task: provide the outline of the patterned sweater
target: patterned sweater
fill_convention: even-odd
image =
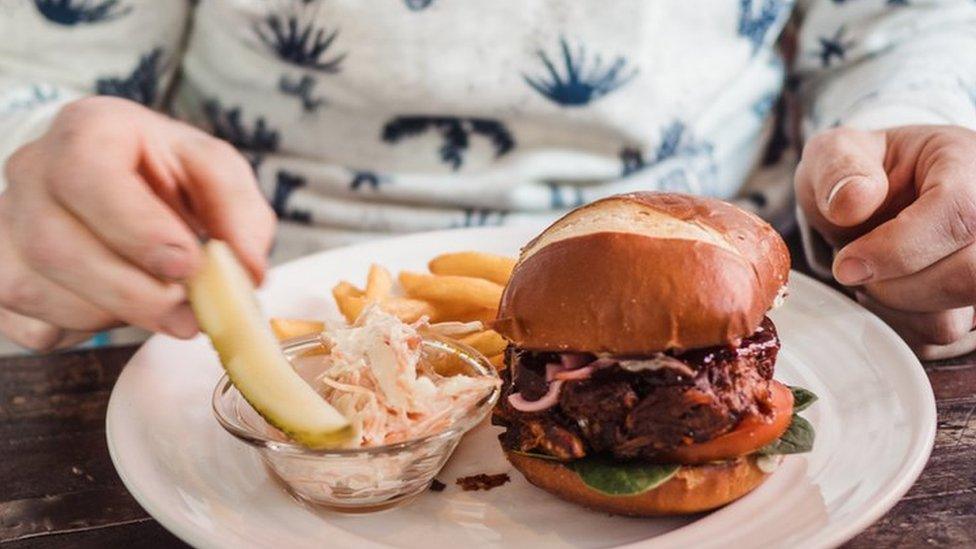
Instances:
[[[0,162],[19,145],[42,132],[62,104],[91,93],[120,96],[166,111],[229,141],[245,154],[282,222],[276,260],[375,236],[462,226],[544,222],[572,207],[613,193],[642,189],[667,189],[738,199],[778,223],[789,216],[791,155],[777,169],[760,169],[778,156],[768,152],[772,135],[804,135],[837,124],[876,128],[908,123],[948,123],[976,127],[976,0],[820,0],[795,4],[790,0],[497,0],[201,0],[0,0]],[[802,113],[796,124],[774,125],[782,112]]]

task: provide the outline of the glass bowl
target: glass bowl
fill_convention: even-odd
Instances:
[[[500,389],[498,385],[467,410],[462,412],[451,427],[435,434],[394,444],[362,448],[314,450],[293,442],[263,420],[244,399],[225,374],[218,383],[212,397],[213,410],[220,425],[237,438],[258,451],[268,469],[292,495],[305,502],[337,511],[359,513],[383,510],[406,502],[423,492],[446,462],[465,433],[479,423],[489,412],[499,397]],[[484,356],[466,345],[438,336],[424,335],[422,359],[429,361],[434,370],[444,376],[459,373],[490,375],[497,378],[497,373]],[[298,372],[303,375],[302,358],[327,353],[318,335],[284,341],[281,348]]]

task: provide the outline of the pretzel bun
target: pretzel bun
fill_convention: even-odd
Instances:
[[[556,461],[531,457],[507,451],[506,456],[515,469],[521,472],[530,483],[561,498],[596,510],[617,514],[642,517],[687,514],[711,510],[720,507],[745,495],[762,483],[767,476],[757,465],[755,455],[733,460],[694,466],[684,466],[670,479],[661,485],[646,492],[634,495],[609,495],[598,491],[585,484],[575,472]]]
[[[755,331],[787,281],[790,262],[789,251],[776,230],[756,216],[721,200],[673,193],[640,192],[608,197],[575,210],[562,217],[525,246],[503,294],[494,328],[520,348],[536,350],[603,352],[618,355],[638,355],[673,349],[689,349],[730,343]]]

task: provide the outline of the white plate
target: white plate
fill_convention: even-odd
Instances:
[[[347,516],[311,510],[293,501],[267,474],[256,454],[220,429],[210,410],[210,394],[221,372],[215,354],[201,337],[188,342],[154,336],[132,357],[113,390],[107,413],[107,436],[112,458],[123,481],[141,505],[175,535],[199,547],[344,547],[389,546],[434,549],[444,547],[604,547],[624,545],[663,547],[826,547],[842,543],[883,515],[909,488],[923,468],[933,443],[936,421],[934,398],[921,366],[905,344],[886,325],[852,301],[805,276],[793,272],[787,304],[772,313],[784,343],[776,369],[778,379],[812,389],[821,399],[803,414],[816,426],[817,438],[813,453],[789,457],[764,485],[741,500],[711,514],[690,518],[640,520],[608,516],[565,503],[529,485],[503,458],[492,427],[485,424],[471,433],[439,476],[449,487],[442,493],[427,493],[406,507],[373,515]],[[474,249],[511,254],[537,231],[524,228],[489,228],[414,235],[321,253],[274,269],[261,296],[268,315],[320,317],[337,316],[329,290],[340,278],[361,282],[371,261],[394,269],[423,269],[428,258],[448,250]],[[464,492],[453,485],[457,476],[508,471],[513,482],[488,492]]]

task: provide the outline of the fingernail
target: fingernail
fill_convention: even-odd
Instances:
[[[835,276],[840,283],[847,285],[858,284],[863,283],[870,279],[873,274],[869,266],[862,260],[855,258],[845,258],[837,266],[835,272]]]
[[[829,209],[835,198],[843,188],[852,182],[862,178],[858,176],[848,176],[837,182],[830,190],[826,198],[826,207]]]
[[[162,331],[174,337],[182,339],[187,339],[192,337],[198,333],[199,329],[194,314],[188,305],[180,305],[164,317],[160,323]]]
[[[166,280],[182,280],[190,275],[190,269],[189,252],[181,247],[173,244],[167,244],[156,249],[151,252],[147,261],[150,270],[158,276]]]

